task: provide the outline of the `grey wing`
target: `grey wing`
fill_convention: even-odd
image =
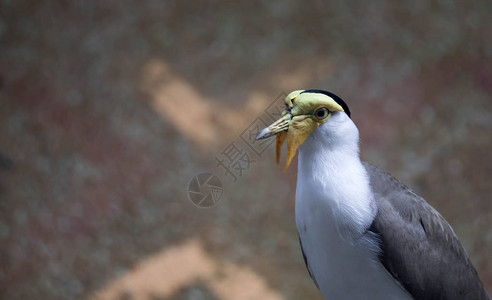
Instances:
[[[416,299],[490,299],[481,282],[463,247],[450,226],[442,216],[422,198],[417,195],[388,173],[372,165],[363,163],[370,177],[371,184],[378,208],[378,213],[373,223],[369,229],[378,235],[381,247],[380,261],[392,276]]]
[[[305,264],[310,276],[314,282],[317,288],[319,289],[319,287],[315,277],[314,276],[309,267],[309,264],[306,256],[302,245],[302,241],[299,235],[299,240],[302,253]]]

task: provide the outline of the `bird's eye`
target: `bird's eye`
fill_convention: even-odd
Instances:
[[[321,120],[327,117],[329,113],[328,109],[324,107],[323,108],[319,108],[321,109],[316,110],[314,114],[317,119]]]

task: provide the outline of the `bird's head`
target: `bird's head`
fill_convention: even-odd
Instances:
[[[325,123],[335,114],[339,112],[345,112],[350,118],[350,111],[344,101],[337,96],[329,92],[321,90],[297,90],[290,93],[284,100],[286,108],[282,113],[282,117],[270,125],[259,132],[255,139],[261,139],[276,136],[276,158],[277,164],[279,163],[280,151],[282,145],[287,138],[287,156],[284,171],[286,171],[296,153],[297,148],[307,139],[309,135],[321,125]]]

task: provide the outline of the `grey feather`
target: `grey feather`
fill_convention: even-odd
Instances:
[[[391,275],[416,299],[490,299],[468,257],[467,253],[450,226],[442,216],[422,198],[417,195],[388,173],[368,163],[363,163],[370,177],[371,187],[373,191],[378,209],[377,215],[369,230],[377,234],[381,247],[380,261]]]

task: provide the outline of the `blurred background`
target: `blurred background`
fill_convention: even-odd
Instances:
[[[492,45],[490,41],[492,2],[488,1],[226,1],[1,1],[0,13],[0,299],[322,299],[305,268],[299,248],[294,216],[296,163],[285,173],[274,163],[274,147],[263,146],[260,154],[246,144],[243,134],[268,121],[268,106],[282,95],[296,89],[319,88],[334,92],[347,102],[361,133],[361,157],[391,172],[434,205],[454,227],[490,293],[492,289],[492,157]],[[216,173],[224,189],[219,203],[211,208],[199,208],[190,201],[187,191],[190,180],[201,172]],[[218,163],[232,147],[250,158],[246,170],[233,169],[237,181]]]

